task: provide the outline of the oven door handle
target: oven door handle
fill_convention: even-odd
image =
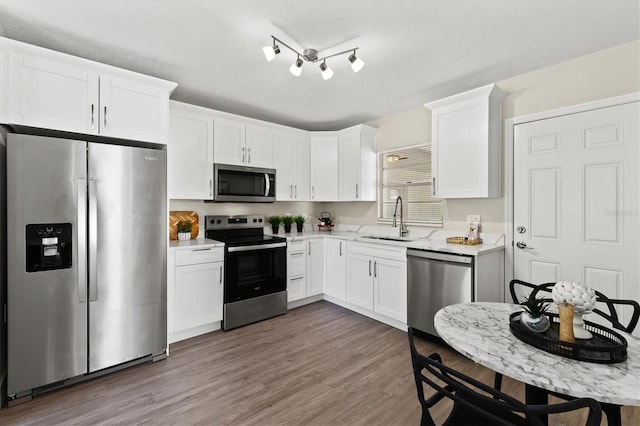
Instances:
[[[270,190],[270,183],[269,174],[267,173],[264,174],[265,182],[265,191],[264,196],[267,197],[269,196]]]
[[[256,245],[245,246],[229,247],[227,252],[236,252],[251,251],[255,251],[269,249],[282,247],[286,247],[286,242],[281,242],[279,243],[275,243]]]

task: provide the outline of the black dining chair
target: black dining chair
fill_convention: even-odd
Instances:
[[[427,357],[418,353],[415,346],[413,329],[409,327],[408,332],[414,376],[419,400],[422,407],[421,426],[436,425],[429,410],[445,398],[453,400],[453,407],[443,425],[544,425],[547,415],[567,412],[585,408],[589,409],[586,426],[600,425],[602,413],[600,404],[593,399],[585,398],[552,405],[526,405],[516,399],[443,364],[440,354],[434,353]],[[423,383],[437,391],[433,396],[426,398]]]
[[[596,314],[611,323],[612,327],[630,334],[634,331],[640,318],[640,304],[634,300],[616,299],[611,299],[602,293],[596,290],[597,302],[604,304],[596,307],[591,313]],[[509,290],[514,304],[521,304],[517,294],[536,296],[547,302],[552,302],[551,293],[555,283],[532,284],[518,279],[514,279],[510,281]],[[601,403],[602,409],[607,416],[608,424],[612,425],[621,424],[621,419],[620,406],[615,404]],[[625,325],[621,322],[621,318],[619,312],[625,306],[632,306],[632,316]],[[501,389],[503,376],[499,373],[495,373],[494,387],[497,391]],[[566,400],[574,399],[572,397],[554,392],[547,393]]]

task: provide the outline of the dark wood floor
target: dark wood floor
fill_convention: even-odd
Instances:
[[[153,364],[141,365],[90,381],[40,395],[29,403],[0,411],[0,424],[108,424],[245,425],[419,425],[420,413],[412,373],[406,333],[359,315],[327,302],[318,302],[290,311],[283,316],[227,332],[217,331],[172,345],[170,358]],[[441,346],[420,340],[417,349],[423,353],[439,352],[447,364],[488,383],[492,383],[492,372]],[[624,407],[623,422],[630,425],[640,424],[640,410]],[[505,377],[504,389],[522,400],[524,386]],[[580,414],[552,420],[552,424],[579,424],[585,416]],[[436,414],[436,422],[441,423],[447,413],[444,407]]]

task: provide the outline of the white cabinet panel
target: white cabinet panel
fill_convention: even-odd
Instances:
[[[276,188],[276,195],[277,201],[305,201],[309,200],[310,192],[310,172],[309,168],[310,156],[309,146],[310,144],[308,133],[304,132],[287,132],[279,131],[274,134],[274,166],[277,171],[276,177],[277,181]]]
[[[501,160],[500,139],[501,101],[505,95],[495,84],[485,86],[424,105],[432,111],[432,171],[434,196],[438,198],[484,198],[501,196]]]
[[[322,294],[324,289],[324,278],[325,274],[324,261],[324,238],[312,238],[307,241],[308,248],[307,251],[307,297],[315,295]]]
[[[339,137],[339,152],[338,157],[339,167],[338,182],[339,180],[338,195],[339,201],[376,201],[377,167],[375,129],[368,126],[360,125],[340,132]]]
[[[325,261],[326,265],[325,272],[325,293],[342,301],[346,301],[347,266],[346,245],[346,241],[332,238],[327,238],[325,242]]]
[[[287,266],[288,268],[288,275],[293,276],[300,275],[304,275],[306,272],[306,256],[305,252],[297,252],[295,253],[290,253],[289,258],[289,262]]]
[[[349,268],[347,301],[355,305],[369,310],[373,310],[374,303],[373,298],[373,261],[371,257],[365,255],[353,253],[349,253],[348,258],[348,270]]]
[[[246,165],[255,167],[272,168],[273,166],[273,130],[267,127],[248,124],[246,126]]]
[[[406,324],[407,318],[407,291],[406,262],[397,261],[380,258],[376,258],[374,262],[374,311],[402,322]]]
[[[167,157],[168,165],[168,193],[170,199],[186,199],[209,200],[213,199],[213,115],[193,110],[188,105],[172,102],[170,118],[170,134]]]
[[[245,125],[243,121],[230,120],[225,118],[215,117],[214,120],[214,162],[223,164],[244,165],[246,160],[245,143]]]
[[[311,135],[311,154],[310,158],[311,174],[311,201],[336,201],[338,198],[338,136],[316,135]]]
[[[302,276],[292,277],[288,278],[287,293],[287,302],[297,301],[306,297],[306,278],[303,274]]]
[[[222,304],[223,286],[222,282],[223,270],[223,262],[215,262],[176,267],[175,271],[174,310],[175,308],[174,331],[179,331],[222,320]]]

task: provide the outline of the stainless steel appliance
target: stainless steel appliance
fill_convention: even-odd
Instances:
[[[474,301],[474,256],[443,253],[412,249],[407,249],[407,277],[408,281],[407,298],[407,324],[411,327],[434,336],[438,336],[434,326],[434,316],[440,308],[453,304]]]
[[[8,394],[11,401],[26,400],[40,391],[93,376],[132,363],[164,356],[166,348],[166,254],[167,229],[166,208],[166,155],[160,150],[12,133],[7,137],[7,224]]]
[[[224,242],[225,248],[223,329],[227,330],[261,320],[286,313],[287,309],[286,268],[286,250],[287,244],[285,238],[264,235],[263,230],[265,220],[263,215],[250,215],[246,216],[205,216],[205,237]]]
[[[221,164],[214,164],[213,171],[214,175],[213,180],[213,200],[205,200],[209,202],[275,202],[276,176],[276,169],[271,169]]]

